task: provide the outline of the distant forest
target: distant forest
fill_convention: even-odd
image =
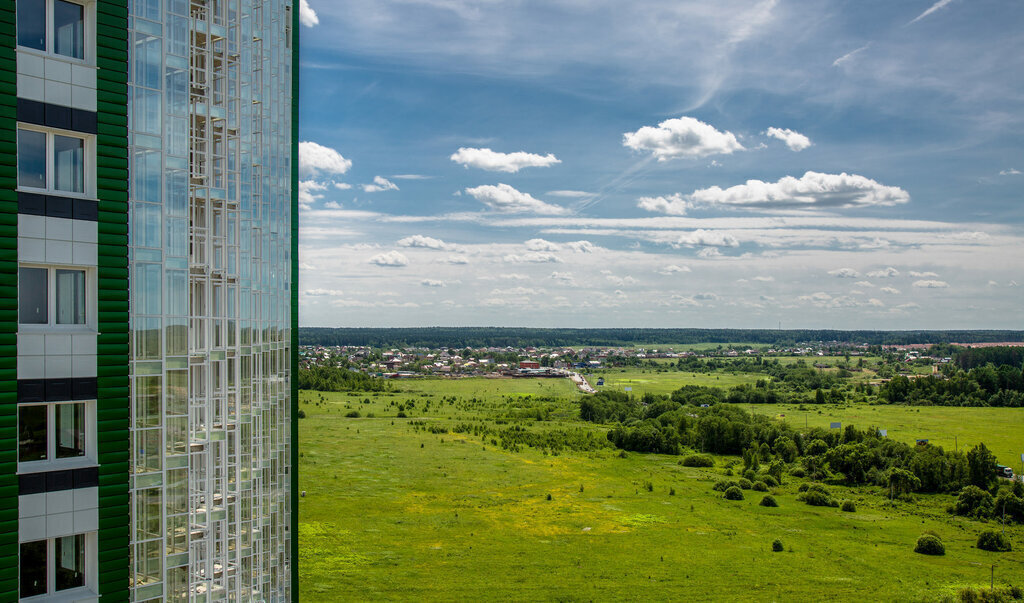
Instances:
[[[647,344],[747,343],[763,345],[786,346],[804,342],[838,342],[874,345],[960,343],[1024,342],[1024,331],[989,330],[881,331],[731,329],[673,329],[605,328],[586,329],[552,328],[462,327],[386,328],[342,328],[300,327],[299,332],[300,344],[307,345],[344,346],[454,348],[576,346],[620,346]]]

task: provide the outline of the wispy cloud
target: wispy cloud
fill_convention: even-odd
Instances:
[[[399,190],[398,186],[389,180],[381,176],[375,176],[374,180],[372,184],[365,184],[361,186],[363,190],[368,193],[381,192],[393,190]]]
[[[930,7],[906,24],[911,25],[951,4],[955,0],[939,0]]]
[[[789,149],[795,152],[803,151],[813,145],[811,141],[807,136],[793,130],[774,127],[769,127],[765,133],[769,136],[784,142]]]
[[[862,52],[868,49],[872,45],[869,43],[845,54],[839,57],[833,61],[832,66],[835,67],[839,67],[853,59],[857,55]]]

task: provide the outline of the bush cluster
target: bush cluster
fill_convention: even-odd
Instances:
[[[980,533],[977,542],[977,548],[984,550],[995,552],[1010,552],[1012,547],[1008,539],[1000,532],[990,530]]]
[[[772,544],[772,548],[773,552],[780,552],[784,551],[784,545],[780,539],[775,539]]]
[[[938,537],[932,534],[923,534],[917,541],[914,551],[921,554],[941,556],[945,554],[945,550],[944,545]]]
[[[841,506],[841,510],[845,512],[856,512],[856,506],[853,500],[845,500]]]
[[[682,460],[682,465],[688,467],[696,467],[709,468],[714,466],[714,461],[712,457],[708,455],[696,454],[686,456]]]
[[[744,500],[744,496],[741,489],[735,486],[731,486],[726,490],[724,494],[724,498],[728,500],[733,500],[735,501]]]
[[[777,507],[779,506],[776,500],[772,495],[769,494],[764,496],[761,500],[759,504],[760,506],[769,507]]]
[[[838,502],[833,499],[825,486],[818,483],[802,484],[800,488],[802,492],[797,499],[811,506],[839,507]]]

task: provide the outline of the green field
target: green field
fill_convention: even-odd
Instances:
[[[605,383],[603,389],[623,391],[629,386],[633,395],[641,396],[645,393],[660,394],[668,394],[685,385],[695,385],[727,388],[743,384],[752,384],[765,377],[751,374],[717,373],[699,373],[672,371],[659,372],[651,369],[614,369],[598,370],[586,376],[591,385],[597,387],[597,379],[603,376]]]
[[[1024,584],[1024,528],[1007,527],[1015,551],[998,555],[972,547],[980,529],[998,526],[946,514],[952,496],[919,494],[916,503],[889,503],[878,488],[831,487],[837,497],[856,501],[857,513],[807,506],[795,500],[799,479],[791,478],[774,491],[780,508],[759,507],[760,493],[745,490],[746,501],[728,502],[710,488],[723,474],[724,456],[714,469],[683,468],[674,456],[620,453],[611,448],[549,455],[529,447],[513,453],[470,433],[431,433],[412,424],[452,428],[463,422],[508,427],[516,413],[546,409],[550,421],[520,420],[528,430],[581,429],[603,435],[604,428],[576,421],[576,390],[565,380],[467,379],[399,381],[401,392],[380,394],[302,393],[300,431],[300,553],[301,599],[312,601],[379,600],[607,601],[622,600],[942,600],[963,586],[987,586],[993,562],[997,584]],[[884,407],[828,408],[807,415],[808,425],[836,420],[889,427],[889,436],[904,439],[919,431],[940,430],[960,436],[960,445],[982,436],[1003,459],[1023,430],[1022,410]],[[656,373],[624,373],[636,392],[666,393],[681,385]],[[925,529],[938,533],[947,545],[945,557],[927,557],[912,552],[915,540]],[[804,416],[794,408],[759,407],[756,412],[785,415],[795,423]],[[779,537],[786,552],[771,553],[771,542]],[[396,418],[401,403],[410,418]],[[623,385],[608,372],[610,387]]]

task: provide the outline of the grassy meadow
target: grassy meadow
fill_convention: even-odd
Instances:
[[[531,447],[504,451],[494,437],[451,432],[471,424],[503,429],[518,425],[532,432],[560,430],[594,434],[594,441],[603,441],[605,428],[577,420],[578,391],[565,379],[481,379],[396,381],[400,393],[300,393],[300,434],[300,588],[303,601],[388,600],[493,601],[694,600],[845,600],[930,601],[952,596],[960,587],[988,585],[992,563],[997,584],[1024,585],[1024,528],[1007,527],[1015,551],[998,554],[973,548],[980,530],[999,526],[947,514],[951,495],[917,495],[917,503],[889,502],[878,487],[829,487],[837,498],[856,501],[856,513],[806,505],[795,500],[800,479],[789,477],[774,492],[779,508],[758,507],[763,493],[746,490],[744,501],[726,501],[710,487],[723,476],[727,457],[717,457],[715,469],[682,468],[676,456],[628,453],[601,444],[591,449],[550,454]],[[890,437],[902,439],[959,437],[961,448],[982,438],[1004,462],[1024,435],[1024,413],[1019,409],[970,409],[891,407],[822,408],[822,414],[773,405],[750,410],[820,426],[833,420],[888,428]],[[725,376],[608,371],[605,387],[633,386],[633,394],[670,392],[684,383],[730,386]],[[942,536],[947,555],[933,558],[912,552],[915,540],[927,529]],[[771,544],[778,537],[786,550],[774,554]]]

